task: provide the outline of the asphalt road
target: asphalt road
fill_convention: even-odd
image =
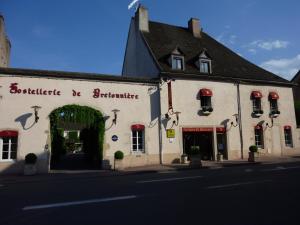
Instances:
[[[142,225],[153,224],[177,224],[186,225],[191,224],[258,225],[262,224],[279,225],[300,224],[300,162],[281,164],[244,166],[216,169],[187,170],[175,172],[153,173],[119,176],[104,177],[96,174],[87,174],[75,177],[71,175],[60,176],[56,179],[42,180],[36,180],[29,182],[0,182],[0,224],[6,225],[10,224],[17,225],[26,224],[30,225],[67,224],[101,224],[105,225],[116,224]]]

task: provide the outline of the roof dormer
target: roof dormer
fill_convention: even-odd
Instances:
[[[200,73],[209,74],[211,74],[212,73],[211,58],[205,49],[199,54],[199,57],[197,61],[196,60],[196,65],[199,69]]]
[[[169,63],[172,68],[172,70],[176,70],[183,71],[185,70],[185,66],[184,55],[182,51],[177,47],[171,52],[169,59]]]

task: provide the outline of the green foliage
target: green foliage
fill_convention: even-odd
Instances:
[[[257,146],[255,145],[253,145],[249,147],[249,151],[252,152],[257,152],[258,150]]]
[[[121,151],[116,151],[114,154],[114,158],[118,160],[122,160],[124,157],[124,153]]]
[[[25,158],[25,164],[35,164],[37,160],[37,157],[34,153],[30,153],[26,155]]]
[[[104,120],[102,114],[98,111],[90,107],[77,105],[66,105],[56,109],[49,115],[50,119],[51,127],[52,156],[52,159],[55,161],[59,160],[60,156],[66,152],[65,140],[63,136],[63,130],[57,127],[59,122],[68,122],[81,124],[87,127],[80,133],[83,133],[80,138],[83,142],[83,151],[87,153],[89,160],[97,161],[101,162],[103,155],[103,142],[105,129],[104,124]]]
[[[68,132],[68,140],[71,142],[78,142],[79,141],[78,132],[76,131],[72,131]]]
[[[295,108],[296,110],[300,110],[300,101],[299,100],[295,100],[294,103]]]

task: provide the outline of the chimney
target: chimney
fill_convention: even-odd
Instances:
[[[10,52],[11,46],[10,42],[7,36],[6,37],[5,29],[4,18],[0,12],[0,67],[8,67],[9,65]]]
[[[135,18],[138,29],[143,32],[149,32],[149,27],[148,10],[144,6],[140,5],[137,10],[135,14]]]
[[[195,18],[191,18],[188,23],[188,27],[189,31],[193,34],[193,36],[197,38],[201,38],[201,32],[200,23],[199,19]]]

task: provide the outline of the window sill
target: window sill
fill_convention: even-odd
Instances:
[[[18,161],[15,159],[6,159],[4,160],[0,159],[0,163],[15,163]]]

